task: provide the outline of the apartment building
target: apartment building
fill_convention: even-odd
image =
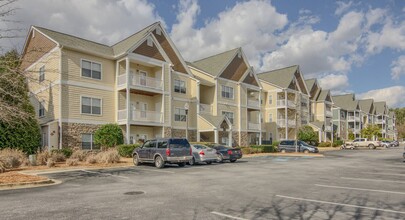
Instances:
[[[318,141],[321,142],[332,141],[334,137],[333,124],[333,116],[332,111],[333,101],[331,97],[330,90],[326,90],[322,89],[316,79],[309,79],[305,81],[309,92],[310,98],[310,103],[309,107],[310,117],[310,121],[309,125],[314,129],[314,131],[318,132]]]
[[[387,128],[387,137],[388,139],[397,140],[398,132],[396,126],[396,117],[394,111],[390,111],[388,115]]]
[[[349,139],[349,134],[353,133],[354,138],[361,137],[361,129],[360,110],[359,101],[355,99],[355,94],[345,94],[341,95],[331,96],[334,102],[334,106],[332,110],[333,112],[333,118],[334,128],[337,132],[337,136],[342,139]]]
[[[198,136],[197,140],[202,141],[219,143],[236,146],[247,146],[253,144],[261,144],[261,109],[260,105],[261,101],[261,86],[241,47],[221,53],[213,55],[193,62],[188,63],[193,75],[199,82],[197,89],[200,95],[199,104],[197,111]]]
[[[366,99],[362,100],[359,100],[360,111],[360,115],[361,125],[360,127],[361,129],[365,128],[369,125],[375,124],[374,123],[374,111],[375,113],[374,104],[374,100],[372,99]]]
[[[285,139],[295,139],[299,126],[308,124],[309,120],[309,93],[300,69],[298,65],[288,67],[258,74],[259,81],[262,86],[262,97],[263,102],[262,106],[263,118],[262,128],[263,132],[263,139],[268,140],[277,141]]]
[[[197,131],[198,81],[194,77],[173,43],[161,24],[157,22],[111,46],[98,43],[55,31],[35,26],[31,27],[24,46],[22,67],[30,74],[29,87],[31,101],[37,112],[43,138],[43,146],[56,147],[61,146],[91,149],[98,147],[93,142],[93,133],[100,125],[108,123],[118,123],[124,131],[126,143],[133,143],[151,138],[166,137],[188,137],[192,141],[197,139]]]
[[[388,128],[387,124],[388,120],[388,116],[389,112],[388,107],[386,104],[386,102],[374,102],[375,110],[375,114],[374,123],[378,125],[381,129],[382,138],[386,138],[388,137],[387,132]]]

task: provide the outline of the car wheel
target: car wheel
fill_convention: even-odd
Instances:
[[[155,166],[159,169],[164,167],[164,162],[161,156],[157,156],[155,159]]]
[[[374,149],[374,145],[372,144],[370,144],[368,145],[369,149]]]
[[[138,155],[136,154],[133,155],[133,160],[134,166],[138,166],[140,164]]]
[[[178,166],[180,167],[184,167],[186,164],[184,161],[183,163],[179,163]]]
[[[349,148],[352,150],[356,149],[352,146],[352,147]]]
[[[310,153],[309,152],[308,148],[307,150],[306,148],[303,152],[306,154]]]
[[[212,165],[212,161],[207,161],[206,164],[210,165],[211,163]]]
[[[192,166],[195,165],[195,158],[194,157],[187,163],[190,163],[188,164]]]
[[[281,153],[286,153],[286,150],[285,149],[281,149]]]
[[[234,159],[230,160],[231,163],[233,163],[237,161],[237,159]]]
[[[217,157],[217,161],[218,163],[222,163],[223,161],[223,157],[220,153]]]

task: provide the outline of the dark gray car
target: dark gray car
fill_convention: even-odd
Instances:
[[[297,151],[299,152],[310,153],[317,153],[319,152],[318,148],[310,145],[303,141],[297,140],[299,141],[293,140],[285,140],[281,141],[278,147],[279,151],[282,152],[295,152],[297,147]]]
[[[139,148],[134,149],[133,153],[132,153],[134,165],[137,166],[141,163],[154,163],[157,168],[163,168],[167,164],[177,164],[182,167],[188,162],[192,159],[192,153],[190,145],[187,139],[179,138],[169,138],[165,139],[156,139],[147,141]]]

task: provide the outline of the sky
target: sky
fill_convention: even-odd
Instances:
[[[36,25],[106,44],[111,45],[156,21],[161,21],[185,60],[193,61],[241,46],[250,63],[257,73],[298,64],[306,79],[317,78],[323,89],[331,89],[333,94],[355,93],[357,99],[372,98],[377,101],[386,101],[390,107],[405,107],[405,0],[360,1],[306,0],[261,0],[244,1],[224,0],[115,0],[20,0],[12,4],[0,8],[0,12],[9,8],[17,9],[6,19],[14,22],[1,21],[0,29],[19,29],[14,34],[20,37],[10,39],[0,38],[0,48],[4,51],[15,48],[21,51],[30,25]]]

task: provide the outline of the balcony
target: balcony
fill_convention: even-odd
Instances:
[[[283,128],[287,127],[286,120],[284,119],[278,119],[277,122],[277,126]],[[295,120],[291,119],[289,119],[288,121],[287,119],[288,127],[296,126],[296,124]]]
[[[358,116],[350,115],[346,118],[348,118],[348,121],[360,121],[360,117]]]
[[[212,114],[212,109],[213,111],[212,105],[206,104],[204,104],[200,103],[200,113],[205,114]]]
[[[248,129],[251,130],[260,130],[260,124],[256,123],[249,122],[248,125]]]
[[[332,127],[330,126],[325,126],[325,131],[329,132],[332,131]]]
[[[159,79],[150,77],[140,76],[142,75],[131,74],[129,79],[130,87],[143,88],[161,91],[163,91],[163,81]],[[117,85],[118,86],[125,86],[127,82],[127,76],[128,75],[124,74],[118,76]]]
[[[250,108],[260,108],[260,102],[258,100],[254,100],[248,99],[247,102],[247,106]]]
[[[328,110],[326,110],[325,113],[326,117],[333,117],[332,111]]]
[[[163,114],[160,112],[152,111],[132,110],[130,113],[130,119],[131,123],[155,123],[162,124],[163,122]],[[127,110],[125,109],[123,110],[118,110],[118,121],[123,121],[127,119]]]
[[[350,130],[355,134],[359,134],[360,132],[360,128],[355,128],[353,127],[348,129]]]
[[[380,124],[385,124],[385,120],[381,119],[377,119],[379,118],[375,119],[375,123]]]
[[[277,107],[286,107],[295,108],[296,106],[293,100],[277,100]]]

